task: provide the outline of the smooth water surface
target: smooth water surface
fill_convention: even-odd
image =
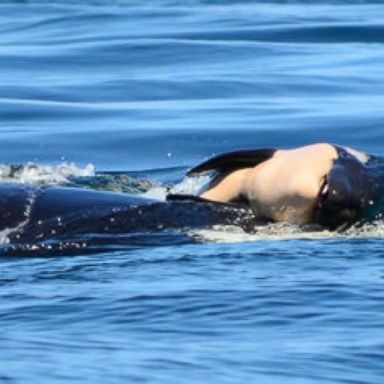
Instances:
[[[172,188],[189,189],[191,181],[183,180],[183,173],[191,166],[213,154],[234,149],[261,147],[288,147],[320,141],[334,142],[381,155],[384,130],[384,8],[381,1],[297,1],[135,0],[4,1],[0,2],[0,179],[7,181],[47,183],[117,191],[161,198]],[[57,255],[40,249],[32,255],[1,256],[0,284],[0,383],[66,383],[70,382],[123,383],[382,383],[384,372],[383,306],[384,300],[383,223],[367,228],[354,229],[343,235],[328,233],[304,233],[285,226],[268,228],[253,236],[232,228],[214,228],[189,234],[193,242],[171,244],[172,234],[130,243],[115,242],[94,252],[86,248]],[[0,238],[6,242],[6,230]]]

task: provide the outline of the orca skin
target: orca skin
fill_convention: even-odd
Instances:
[[[150,232],[171,229],[180,230],[194,228],[206,228],[218,224],[232,224],[236,222],[248,232],[257,221],[249,209],[243,209],[229,205],[205,201],[197,202],[189,198],[183,201],[158,201],[125,194],[74,188],[48,186],[40,187],[28,185],[8,184],[0,184],[0,230],[7,229],[10,242],[22,243],[27,242],[45,241],[51,239],[69,238],[82,234],[121,234],[137,232]]]

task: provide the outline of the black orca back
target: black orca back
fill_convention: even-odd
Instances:
[[[168,201],[157,201],[125,194],[61,187],[30,187],[25,190],[16,185],[6,187],[7,193],[3,194],[3,206],[11,207],[6,210],[7,216],[0,224],[11,229],[9,237],[12,242],[32,242],[75,237],[81,234],[121,234],[154,231],[163,231],[169,229],[182,230],[197,228],[207,228],[217,224],[230,225],[236,222],[243,228],[248,231],[255,227],[255,218],[252,211],[209,201],[196,201],[191,199]],[[24,214],[28,193],[33,195],[26,214]]]

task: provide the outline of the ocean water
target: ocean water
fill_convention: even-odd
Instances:
[[[383,156],[384,116],[384,9],[382,1],[341,1],[131,0],[49,0],[1,1],[0,7],[0,181],[52,184],[131,193],[163,199],[168,190],[189,191],[200,182],[184,179],[185,170],[214,154],[241,148],[297,146],[320,141],[333,142]],[[383,383],[384,278],[383,223],[379,222],[341,234],[329,232],[311,233],[283,225],[268,226],[249,236],[237,228],[210,228],[189,233],[192,242],[175,245],[160,236],[157,242],[116,243],[92,253],[86,248],[75,253],[15,255],[0,257],[0,383],[284,383]],[[6,243],[6,230],[0,237]]]

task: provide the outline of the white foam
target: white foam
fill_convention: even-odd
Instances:
[[[95,168],[93,164],[89,164],[82,168],[78,167],[73,163],[64,162],[56,165],[44,165],[28,162],[27,164],[21,165],[0,165],[0,182],[7,182],[33,183],[44,184],[62,184],[68,182],[68,177],[72,177],[95,176]]]
[[[196,230],[189,231],[189,234],[194,238],[202,242],[227,243],[263,241],[280,240],[312,239],[353,238],[384,238],[384,220],[374,222],[360,226],[354,226],[342,232],[325,230],[304,230],[299,227],[284,223],[279,223],[260,226],[256,226],[253,233],[246,233],[240,227],[227,225],[223,226],[218,225],[208,229]]]
[[[200,175],[202,176],[191,177],[187,177],[177,184],[172,187],[169,192],[173,194],[199,194],[199,193],[204,186],[208,183],[211,178],[210,177],[205,175]]]
[[[202,188],[208,181],[210,177],[204,176],[200,176],[198,177],[187,177],[180,182],[176,184],[170,188],[166,186],[160,185],[155,185],[145,192],[139,195],[143,197],[164,201],[165,201],[167,194],[190,194],[197,195]]]
[[[282,223],[259,226],[256,226],[253,233],[248,233],[242,230],[240,227],[227,225],[223,226],[219,225],[208,229],[198,230],[191,230],[190,235],[199,241],[204,242],[225,243],[248,242],[271,240],[307,239],[319,239],[333,237],[335,234],[326,230],[322,231],[303,231],[298,227]]]
[[[164,186],[157,185],[152,187],[147,191],[139,195],[142,197],[163,201],[165,201],[166,197],[168,193],[168,189]]]
[[[376,237],[383,238],[384,236],[384,219],[380,219],[369,223],[367,223],[362,226],[355,225],[345,231],[345,236],[359,238],[378,238]]]

